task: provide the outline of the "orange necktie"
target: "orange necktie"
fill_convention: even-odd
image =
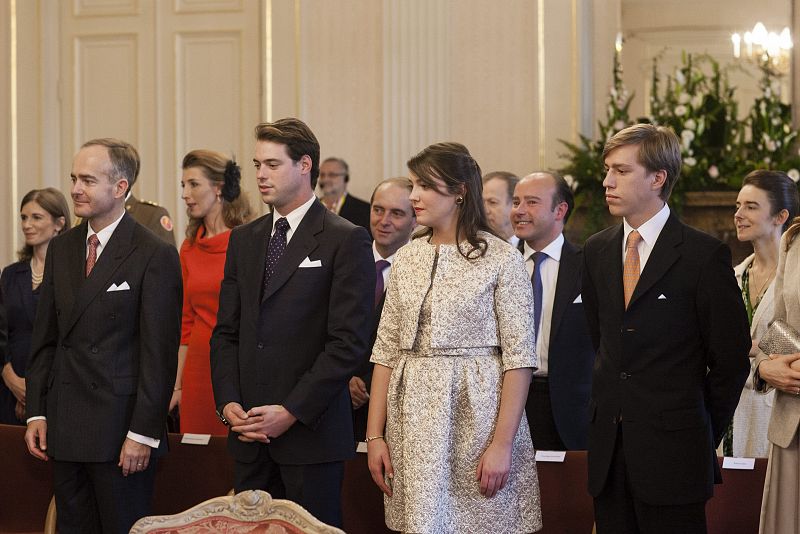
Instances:
[[[638,250],[638,245],[642,238],[638,231],[634,230],[629,234],[626,244],[626,253],[623,271],[623,279],[625,308],[627,309],[629,303],[640,276],[640,260]]]

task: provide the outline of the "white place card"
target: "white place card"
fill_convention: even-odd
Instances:
[[[195,434],[187,433],[183,435],[181,442],[182,444],[201,445],[207,445],[210,441],[211,435],[207,434]]]
[[[722,467],[724,469],[747,470],[754,470],[755,464],[755,458],[744,458],[728,457],[724,457]]]
[[[368,452],[367,447],[367,443],[362,441],[363,442],[358,442],[356,452],[359,453],[364,453],[366,454]]]
[[[564,463],[566,455],[566,451],[559,451],[537,450],[535,454],[535,460],[538,462],[545,462]]]

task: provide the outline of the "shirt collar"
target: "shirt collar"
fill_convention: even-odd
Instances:
[[[124,216],[126,212],[123,210],[122,214],[113,222],[98,232],[95,232],[92,227],[90,221],[87,225],[87,233],[86,240],[88,243],[88,238],[92,235],[96,234],[99,241],[100,247],[104,247],[119,224]]]
[[[380,260],[384,260],[392,264],[395,256],[395,253],[390,256],[386,258],[382,257],[378,250],[377,250],[375,242],[373,241],[372,245],[372,249],[375,262],[379,261]]]
[[[283,217],[287,219],[289,226],[292,231],[296,230],[305,215],[309,210],[316,199],[315,195],[312,195],[306,202],[289,213],[284,215],[279,213],[277,209],[273,209],[273,218],[272,233],[273,233],[278,219]]]
[[[637,230],[645,243],[649,246],[653,246],[669,217],[670,213],[669,206],[665,203],[663,207],[652,217],[638,228],[634,228],[629,224],[627,220],[623,219],[624,232],[623,239],[623,246],[625,246],[628,236],[633,230]]]
[[[562,232],[557,237],[540,251],[543,252],[550,258],[560,262],[561,254],[564,242],[564,237]],[[527,242],[524,242],[524,249],[523,256],[526,260],[530,258],[533,253],[536,252]]]

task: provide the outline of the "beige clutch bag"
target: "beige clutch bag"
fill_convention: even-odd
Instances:
[[[761,339],[758,345],[762,352],[766,354],[791,354],[800,352],[800,334],[782,319],[776,319],[770,325],[767,331]]]

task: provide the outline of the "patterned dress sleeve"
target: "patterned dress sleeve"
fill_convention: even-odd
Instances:
[[[399,325],[401,318],[401,313],[399,307],[399,289],[402,284],[402,254],[399,250],[393,263],[384,303],[370,362],[388,367],[394,368],[400,355],[399,340]]]
[[[494,302],[497,319],[504,372],[511,369],[530,367],[536,369],[538,364],[535,348],[533,318],[533,303],[532,286],[521,254],[513,251],[502,258],[494,294]]]

